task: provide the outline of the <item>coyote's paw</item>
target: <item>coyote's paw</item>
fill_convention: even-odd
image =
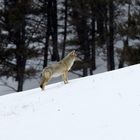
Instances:
[[[44,90],[44,88],[41,84],[40,87],[43,92]]]
[[[68,81],[65,81],[64,84],[68,84]]]

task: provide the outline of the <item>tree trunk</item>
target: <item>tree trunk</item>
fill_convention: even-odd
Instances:
[[[51,10],[52,6],[51,8],[52,4],[51,6],[51,0],[48,0],[48,4],[45,0],[44,3],[45,10],[44,15],[46,19],[46,23],[47,21],[46,25],[46,29],[45,40],[44,55],[44,59],[43,68],[47,66],[48,60],[48,52],[49,42],[49,38],[51,34]]]
[[[21,56],[17,57],[17,79],[18,83],[17,92],[19,92],[23,90],[24,79],[25,67],[26,63],[26,59],[22,58],[20,57]]]
[[[58,28],[57,13],[57,0],[52,0],[52,23],[51,21],[52,27],[52,33],[53,47],[52,61],[59,61],[60,57],[59,59],[58,46]]]
[[[95,11],[92,6],[92,16],[91,29],[92,27],[91,32],[92,39],[91,42],[91,58],[92,64],[91,62],[90,74],[92,75],[93,74],[93,70],[97,69],[96,68],[96,53],[95,49],[96,51],[95,44]]]
[[[66,41],[67,33],[67,25],[68,11],[68,3],[67,5],[68,0],[65,0],[64,7],[65,5],[65,11],[64,12],[65,16],[64,21],[64,36],[62,50],[62,60],[64,58],[65,54]]]
[[[84,51],[84,61],[87,62],[89,61],[90,57],[90,47],[88,35],[88,29],[86,21],[85,22],[85,26],[82,26],[85,28],[83,33],[84,41],[82,45],[83,45]],[[88,67],[85,66],[83,70],[83,76],[87,76],[88,74]]]
[[[16,32],[16,45],[17,49],[16,52],[17,68],[17,77],[18,85],[17,90],[18,92],[23,90],[24,79],[26,62],[27,58],[27,51],[26,51],[27,49],[25,45],[25,28],[26,26],[25,15],[23,15],[23,19],[19,22],[21,22],[21,26],[20,24],[19,27]]]
[[[104,29],[104,18],[105,4],[104,3],[106,2],[98,1],[96,3],[96,11],[100,11],[98,12],[96,12],[97,24],[97,31],[99,34],[100,40],[100,44],[103,44],[105,40],[104,37],[104,32],[105,34]]]
[[[114,58],[114,7],[113,0],[110,0],[109,3],[109,39],[107,47],[107,69],[110,70],[114,70],[115,69]]]

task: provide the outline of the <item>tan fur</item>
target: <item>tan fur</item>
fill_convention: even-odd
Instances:
[[[69,83],[68,82],[68,71],[69,71],[76,60],[80,61],[80,60],[77,56],[75,52],[76,51],[73,51],[69,53],[65,58],[60,61],[56,63],[51,65],[52,66],[45,67],[42,72],[42,77],[40,85],[41,89],[44,90],[45,86],[46,85],[47,85],[49,80],[54,77],[62,76],[62,78],[65,84]]]

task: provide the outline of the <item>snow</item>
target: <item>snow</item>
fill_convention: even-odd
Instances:
[[[139,85],[140,81],[140,64],[131,66],[121,69],[113,71],[77,79],[71,80],[66,85],[61,82],[53,84],[46,86],[45,91],[42,91],[38,88],[18,93],[9,94],[9,95],[0,96],[0,139],[3,140],[47,140],[133,140],[139,140],[140,138],[140,86]]]

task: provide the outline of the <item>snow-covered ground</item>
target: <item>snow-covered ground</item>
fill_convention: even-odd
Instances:
[[[79,78],[74,80],[70,80],[68,84],[65,85],[61,82],[49,85],[46,87],[45,91],[41,91],[39,88],[18,93],[9,94],[9,95],[0,96],[0,139],[3,140],[60,140],[140,140],[140,85],[139,87],[140,79],[140,64],[132,66],[117,70],[83,78]]]

